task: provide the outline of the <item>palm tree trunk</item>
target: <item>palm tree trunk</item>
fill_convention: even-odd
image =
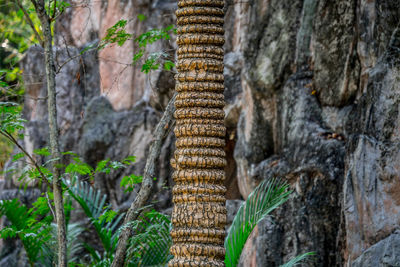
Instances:
[[[176,89],[178,93],[175,103],[176,110],[174,115],[176,119],[176,126],[174,131],[177,138],[174,158],[171,162],[174,169],[173,177],[175,184],[173,191],[173,198],[174,206],[172,216],[173,229],[171,233],[174,244],[171,249],[174,259],[170,261],[169,266],[224,266],[224,243],[226,218],[225,195],[226,189],[224,185],[225,174],[224,169],[226,162],[224,149],[225,143],[224,139],[226,130],[224,124],[224,95],[223,56],[224,32],[223,28],[224,16],[223,8],[224,0],[179,0],[177,14],[178,34],[177,40],[178,46],[177,80]]]

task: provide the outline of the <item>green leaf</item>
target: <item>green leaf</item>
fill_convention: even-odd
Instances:
[[[39,149],[35,149],[34,151],[34,155],[35,154],[43,156],[50,156],[51,154],[47,147],[46,147]]]
[[[308,252],[306,253],[305,253],[295,257],[288,262],[280,266],[281,267],[291,267],[296,266],[302,263],[303,263],[312,256],[316,255],[315,252]]]
[[[129,227],[133,229],[134,234],[130,241],[127,253],[127,261],[129,262],[129,266],[165,266],[173,256],[170,253],[170,248],[172,244],[172,240],[169,233],[172,227],[169,217],[154,210],[146,213],[137,220],[131,223]]]
[[[105,206],[105,203],[107,196],[102,194],[100,190],[94,190],[89,183],[77,181],[71,185],[67,187],[68,192],[79,204],[82,208],[84,212],[89,218],[95,230],[99,237],[104,249],[106,254],[105,257],[111,259],[114,254],[118,240],[118,233],[116,233],[116,228],[119,223],[124,215],[124,214],[114,217],[111,221],[107,223],[103,220],[100,220],[101,215],[107,212],[109,208]],[[65,181],[66,185],[69,183]]]
[[[143,176],[137,176],[133,174],[132,174],[128,176],[125,176],[122,178],[120,183],[120,187],[125,189],[125,192],[132,192],[134,189],[134,185],[141,183],[142,183]]]
[[[172,61],[167,60],[167,61],[164,62],[164,69],[168,71],[171,71],[173,67],[174,69],[175,65]]]
[[[256,225],[272,211],[288,200],[291,193],[288,189],[289,185],[277,179],[268,179],[270,180],[265,180],[249,195],[247,199],[239,209],[228,232],[228,234],[225,240],[225,248],[226,252],[225,257],[225,263],[227,267],[235,267],[239,260],[241,253],[248,238]]]
[[[102,38],[101,42],[98,49],[102,49],[108,45],[113,43],[117,43],[120,47],[121,46],[129,39],[134,35],[127,33],[124,29],[127,23],[127,20],[119,20],[119,21],[109,28],[107,30],[106,36]]]
[[[95,43],[90,45],[89,45],[84,48],[80,53],[82,55],[86,52],[97,47],[97,44]]]
[[[105,211],[99,218],[99,219],[102,223],[104,221],[108,223],[112,221],[118,214],[117,212],[111,209],[109,209]]]
[[[110,167],[115,170],[118,169],[127,167],[122,163],[117,161],[113,161],[110,163]]]
[[[65,172],[67,173],[74,174],[72,173],[77,173],[81,175],[87,175],[92,173],[92,168],[87,164],[81,164],[71,163],[66,167]]]
[[[30,263],[34,263],[39,259],[41,254],[44,253],[44,243],[51,238],[50,229],[50,221],[46,218],[41,220],[37,215],[37,213],[32,211],[32,209],[28,209],[25,205],[20,203],[17,199],[0,201],[0,216],[6,216],[11,223],[11,227],[4,231],[4,229],[0,231],[2,236],[16,236],[20,239],[28,257]]]
[[[127,157],[121,162],[127,165],[129,165],[133,163],[135,163],[136,159],[136,157],[134,156],[129,156]]]
[[[25,154],[21,152],[22,153],[18,153],[13,156],[12,161],[14,162],[24,157],[25,155]]]
[[[141,22],[147,19],[147,16],[146,16],[142,14],[138,14],[137,18],[138,18],[140,22]]]
[[[62,152],[62,155],[70,155],[74,157],[78,157],[78,154],[74,153],[76,152],[70,151],[65,151],[67,152]]]
[[[135,63],[140,59],[143,57],[145,51],[144,49],[140,49],[137,53],[134,54],[133,59],[133,63]]]
[[[103,160],[99,162],[98,163],[95,170],[96,173],[103,172],[103,171],[106,167],[108,162],[111,160],[108,159],[104,159],[106,160]]]

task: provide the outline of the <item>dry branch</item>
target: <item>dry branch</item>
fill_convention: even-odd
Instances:
[[[126,225],[130,222],[136,220],[139,215],[140,211],[146,204],[150,197],[153,186],[153,179],[155,176],[156,165],[161,149],[164,140],[168,131],[172,124],[173,118],[173,114],[175,110],[174,103],[176,96],[176,92],[169,102],[163,115],[155,130],[153,139],[150,146],[149,152],[144,171],[142,184],[137,196],[131,205],[124,220],[124,225]],[[124,227],[120,234],[115,256],[111,267],[122,267],[124,264],[128,242],[130,237],[133,235],[130,227]]]

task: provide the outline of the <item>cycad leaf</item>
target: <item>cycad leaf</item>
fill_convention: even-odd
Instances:
[[[93,226],[101,241],[108,258],[112,256],[116,248],[118,235],[115,234],[115,229],[118,224],[121,220],[124,214],[122,214],[113,218],[107,223],[101,217],[101,215],[109,210],[109,208],[105,206],[107,196],[102,194],[100,190],[94,190],[89,183],[81,181],[73,182],[71,186],[67,187],[69,194],[79,203],[82,208],[84,212],[89,218]]]
[[[297,256],[296,257],[292,259],[288,262],[280,266],[281,267],[292,267],[297,265],[303,262],[304,262],[304,260],[311,256],[315,255],[315,253],[313,252],[310,252]]]
[[[75,262],[78,260],[77,256],[80,251],[83,247],[83,244],[79,241],[78,237],[84,230],[82,226],[78,223],[72,223],[67,225],[67,252],[68,262]],[[43,266],[53,267],[57,259],[57,247],[58,249],[57,240],[57,224],[53,223],[51,225],[51,232],[50,230],[51,238],[43,245],[43,249],[45,252],[40,260]]]
[[[46,253],[43,246],[51,237],[50,231],[51,229],[46,219],[40,220],[36,217],[36,215],[23,204],[18,201],[18,199],[11,200],[4,200],[0,201],[0,217],[4,215],[11,223],[13,231],[20,239],[23,245],[31,264],[35,263],[40,258]],[[9,228],[0,229],[0,235],[2,236]]]
[[[172,257],[169,252],[169,250],[172,244],[172,240],[169,234],[171,227],[170,219],[166,215],[153,211],[148,213],[147,213],[132,224],[133,226],[134,235],[130,240],[128,251],[128,256],[129,266],[164,266]]]
[[[291,192],[288,189],[289,185],[278,179],[271,179],[261,182],[260,184],[248,197],[239,209],[228,232],[225,242],[226,255],[225,256],[225,263],[227,267],[235,267],[239,261],[241,253],[247,240],[254,228],[263,218],[280,205],[287,201]]]

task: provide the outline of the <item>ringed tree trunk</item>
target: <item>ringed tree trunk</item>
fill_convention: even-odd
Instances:
[[[174,114],[176,121],[175,134],[177,139],[174,157],[171,162],[174,169],[173,178],[175,182],[173,189],[173,198],[174,206],[172,216],[173,229],[171,233],[174,245],[170,249],[175,258],[169,262],[169,266],[224,266],[224,260],[225,252],[224,245],[226,218],[225,195],[226,189],[224,185],[225,174],[224,169],[226,162],[224,149],[225,143],[224,139],[226,130],[224,123],[224,78],[223,74],[224,14],[223,10],[224,0],[179,0],[177,13],[178,37],[177,64],[176,87],[177,95],[175,103],[176,110]]]

